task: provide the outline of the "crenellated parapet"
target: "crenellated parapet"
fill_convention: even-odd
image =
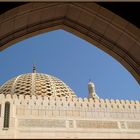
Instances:
[[[13,94],[15,95],[8,94],[6,95],[0,94],[0,102],[1,104],[7,101],[8,101],[12,104],[18,106],[35,106],[42,107],[42,106],[46,107],[59,108],[63,109],[64,108],[71,109],[90,110],[106,111],[115,112],[125,112],[140,111],[140,102],[136,100],[137,101],[129,100],[121,100],[105,99],[101,99],[83,98],[72,97],[74,98],[62,97],[57,97],[49,96],[51,97],[36,95],[19,95]]]
[[[137,130],[140,129],[140,102],[131,100],[132,101],[126,100],[101,99],[93,98],[81,98],[75,97],[71,98],[65,97],[47,96],[33,95],[25,95],[9,94],[5,95],[0,93],[0,107],[1,105],[0,127],[6,129],[3,124],[7,117],[5,117],[5,106],[7,102],[10,103],[9,124],[9,130],[14,130],[18,129],[21,130],[28,129],[32,128],[32,130],[36,129],[41,128],[49,129],[57,127],[63,128],[71,128],[88,130],[97,129],[115,130],[122,129],[129,130],[133,129]]]

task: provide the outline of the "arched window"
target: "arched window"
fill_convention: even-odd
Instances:
[[[9,123],[10,109],[10,103],[8,102],[6,102],[5,105],[4,118],[4,128],[9,128]]]
[[[0,118],[1,116],[1,103],[0,105]]]

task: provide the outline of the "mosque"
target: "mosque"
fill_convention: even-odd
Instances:
[[[97,96],[94,83],[91,80],[88,84],[89,97],[83,98],[77,97],[73,90],[62,81],[56,77],[46,74],[41,73],[37,73],[35,67],[33,67],[33,72],[31,73],[23,74],[9,80],[3,84],[0,88],[0,138],[59,138],[57,139],[66,138],[106,138],[140,138],[140,102],[138,101],[103,99]]]

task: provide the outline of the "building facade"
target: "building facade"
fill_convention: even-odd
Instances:
[[[34,67],[33,73],[22,74],[4,83],[0,88],[0,138],[140,138],[140,102],[138,101],[101,99],[96,95],[95,86],[91,81],[88,83],[89,95],[88,97],[83,99],[76,96],[76,95],[64,82],[53,76],[36,72]]]

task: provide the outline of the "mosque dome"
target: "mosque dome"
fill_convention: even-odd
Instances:
[[[28,95],[33,95],[50,96],[67,97],[76,97],[75,93],[71,90],[71,88],[64,83],[64,82],[53,76],[47,74],[32,72],[34,73],[31,73],[23,74],[9,80],[3,84],[0,88],[0,94],[12,94],[21,95],[19,94]]]

